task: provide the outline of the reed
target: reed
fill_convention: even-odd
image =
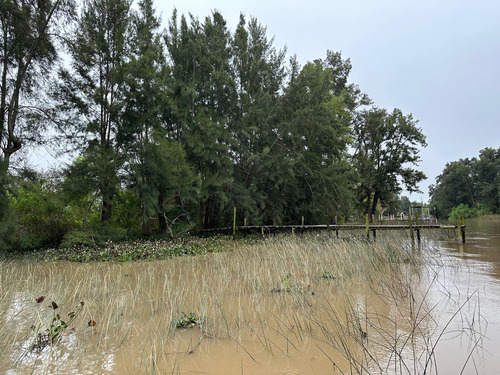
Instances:
[[[3,261],[0,265],[0,373],[15,368],[17,373],[60,373],[76,368],[93,373],[181,373],[186,369],[211,373],[269,373],[271,366],[293,366],[297,371],[309,369],[314,366],[324,372],[360,374],[368,373],[425,374],[437,373],[437,364],[433,363],[438,345],[448,326],[440,325],[433,315],[435,307],[428,297],[445,265],[429,242],[416,247],[404,237],[379,236],[376,243],[354,236],[341,239],[319,236],[273,237],[257,241],[235,241],[228,251],[149,262],[105,263],[43,263]],[[57,303],[62,314],[68,314],[83,300],[83,308],[57,343],[36,352],[30,349],[38,332],[32,326],[46,327],[52,317],[49,305],[53,300]],[[475,350],[482,335],[473,318],[463,315],[465,304],[471,303],[473,297],[468,295],[449,320],[461,318]],[[200,321],[191,328],[178,328],[176,322],[192,312]],[[35,300],[43,295],[46,301],[38,305]]]

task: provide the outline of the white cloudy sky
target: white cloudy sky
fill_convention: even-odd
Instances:
[[[355,83],[374,100],[375,105],[389,109],[400,108],[406,113],[412,113],[427,136],[428,146],[422,153],[421,168],[429,178],[420,185],[425,195],[413,195],[412,199],[427,199],[428,185],[433,183],[447,162],[477,155],[485,147],[500,148],[500,0],[345,0],[341,1],[299,0],[247,0],[243,1],[225,0],[174,0],[156,2],[157,11],[161,13],[165,25],[175,6],[181,15],[191,13],[202,20],[215,9],[221,12],[231,29],[235,29],[240,13],[255,17],[267,27],[268,35],[275,38],[275,48],[286,46],[289,54],[296,54],[301,63],[324,57],[327,49],[339,51],[352,62],[351,82]]]

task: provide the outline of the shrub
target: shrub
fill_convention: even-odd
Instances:
[[[453,208],[449,216],[449,220],[460,220],[462,217],[467,218],[475,217],[487,214],[489,210],[481,204],[477,204],[473,207],[469,207],[469,206],[465,204],[461,204],[458,206]]]

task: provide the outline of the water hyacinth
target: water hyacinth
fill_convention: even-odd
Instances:
[[[222,251],[233,248],[229,239],[221,236],[216,236],[208,238],[193,237],[170,240],[163,239],[159,240],[132,240],[124,242],[119,242],[107,241],[104,245],[86,246],[75,246],[60,248],[43,250],[30,254],[32,256],[44,261],[71,261],[80,262],[103,261],[123,262],[130,261],[148,260],[165,259],[185,255],[196,255]]]

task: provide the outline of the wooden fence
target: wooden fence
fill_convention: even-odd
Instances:
[[[251,233],[260,233],[263,235],[281,232],[288,232],[292,234],[309,231],[328,231],[335,232],[336,236],[339,237],[339,231],[363,230],[367,238],[370,238],[370,232],[375,240],[378,231],[385,230],[404,230],[409,231],[412,239],[416,237],[420,242],[422,229],[446,230],[456,230],[461,241],[465,244],[466,238],[466,226],[463,217],[460,225],[424,224],[420,224],[417,217],[414,224],[411,217],[407,224],[374,224],[369,222],[368,216],[366,216],[366,224],[345,224],[305,225],[302,217],[302,224],[292,225],[250,225],[236,226],[236,213],[235,213],[232,227],[228,227],[208,229],[204,229],[203,232],[222,233],[234,234],[240,233],[245,235]]]

